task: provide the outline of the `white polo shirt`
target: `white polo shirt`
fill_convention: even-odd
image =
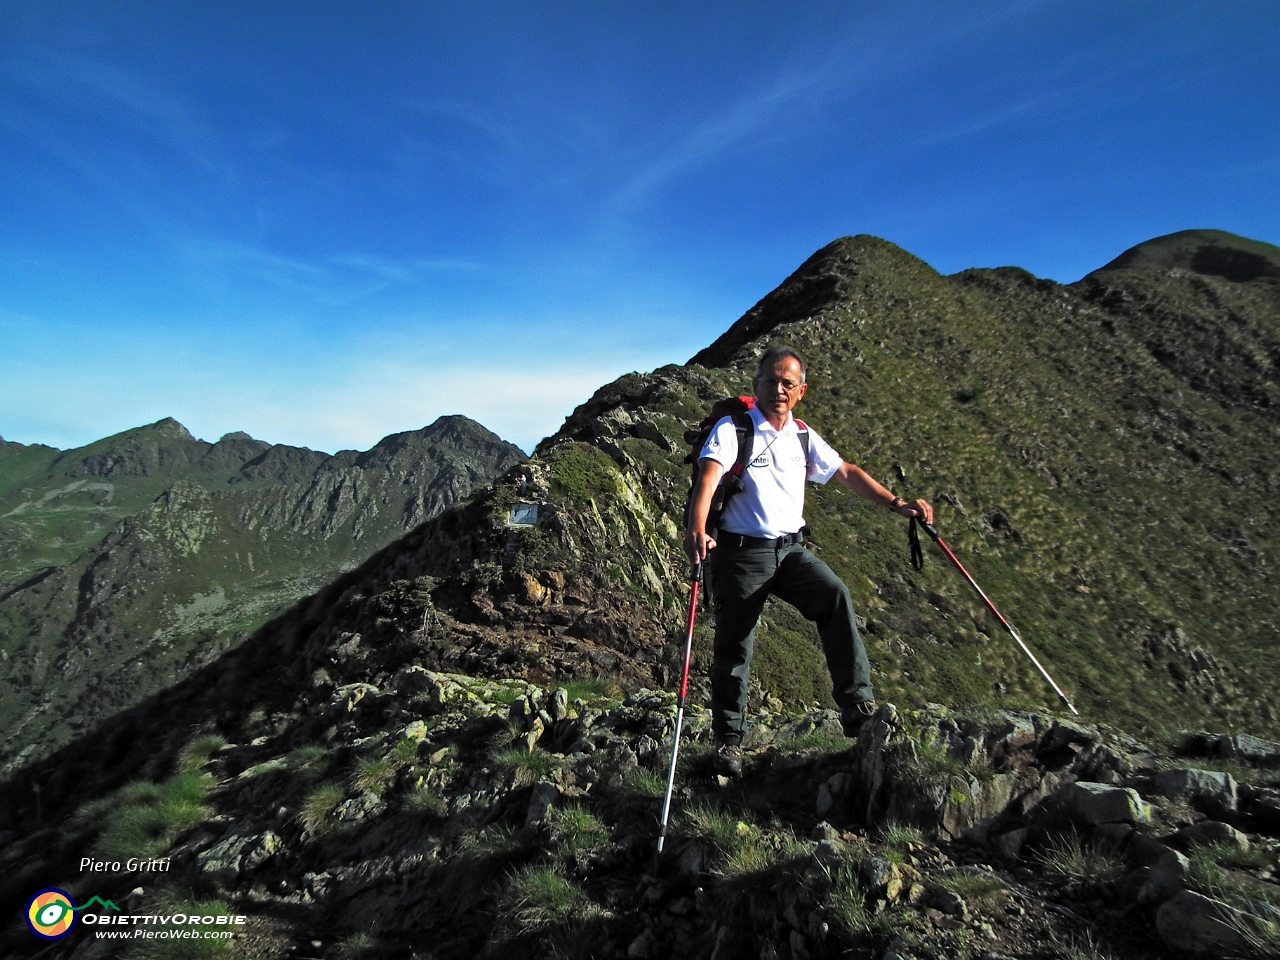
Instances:
[[[844,461],[814,430],[810,429],[810,466],[806,472],[805,455],[794,418],[789,416],[781,431],[775,430],[757,409],[747,411],[754,425],[752,455],[743,472],[743,488],[729,499],[721,521],[722,530],[753,537],[772,539],[798,532],[803,527],[804,487],[806,479],[823,484],[828,482]],[[736,464],[738,456],[738,435],[731,417],[724,417],[715,425],[698,458],[715,460],[727,471]]]

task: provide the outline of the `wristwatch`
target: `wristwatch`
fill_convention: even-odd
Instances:
[[[895,495],[892,502],[888,505],[888,509],[895,512],[900,506],[905,505],[906,501],[896,495]]]

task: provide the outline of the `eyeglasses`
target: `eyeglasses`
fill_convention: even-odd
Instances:
[[[756,381],[758,385],[772,390],[780,387],[788,393],[792,393],[801,387],[804,383],[798,383],[788,380],[781,380],[774,378],[763,378]]]

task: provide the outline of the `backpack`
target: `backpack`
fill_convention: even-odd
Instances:
[[[685,508],[685,527],[687,531],[699,470],[698,456],[716,424],[725,417],[732,418],[737,435],[738,450],[735,463],[725,472],[713,497],[706,523],[707,533],[714,537],[719,528],[719,523],[729,499],[743,488],[742,477],[751,456],[754,437],[754,425],[749,412],[755,408],[755,399],[749,395],[717,399],[697,428],[685,432],[684,438],[691,448],[684,461],[691,465],[691,485]],[[806,470],[811,466],[809,429],[805,423],[795,418],[806,463]]]

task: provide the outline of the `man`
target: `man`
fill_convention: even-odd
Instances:
[[[777,345],[761,356],[753,381],[756,405],[750,412],[752,453],[742,474],[742,488],[727,499],[718,531],[706,530],[712,498],[725,472],[738,461],[738,433],[731,417],[722,418],[713,428],[699,456],[700,469],[693,496],[686,541],[690,555],[699,562],[709,559],[716,623],[711,674],[713,729],[721,772],[740,776],[749,672],[757,621],[770,593],[794,605],[804,617],[817,623],[845,733],[851,736],[876,709],[867,656],[858,632],[850,592],[825,563],[803,548],[805,480],[826,484],[832,477],[862,498],[882,505],[905,517],[918,517],[932,524],[933,510],[925,500],[903,501],[857,466],[846,462],[811,429],[807,454],[792,412],[807,391],[804,363],[797,350]]]

